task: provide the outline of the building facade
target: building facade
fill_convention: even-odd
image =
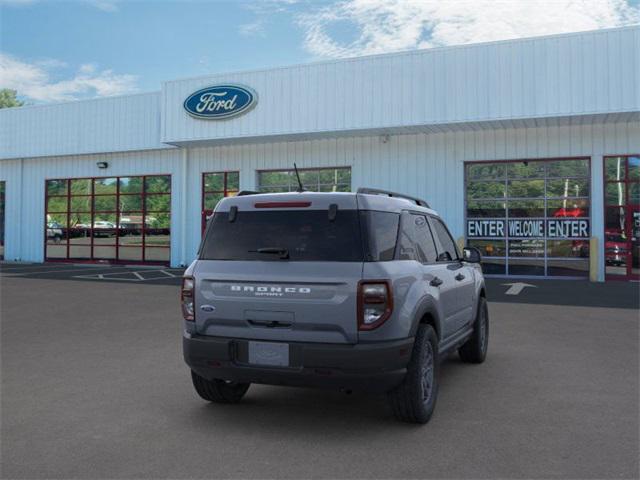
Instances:
[[[426,199],[446,220],[455,237],[482,250],[485,272],[494,275],[632,280],[640,277],[640,27],[625,28],[347,59],[275,69],[213,75],[166,82],[160,92],[0,110],[0,198],[4,260],[145,263],[185,265],[195,258],[205,220],[219,199],[242,190],[283,191],[294,189],[292,167],[296,162],[308,190],[349,191],[366,186],[407,193]]]

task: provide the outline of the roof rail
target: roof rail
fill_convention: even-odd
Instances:
[[[246,190],[241,190],[234,196],[243,196],[260,194],[261,192]]]
[[[400,198],[408,200],[415,203],[421,207],[430,208],[429,204],[425,201],[421,199],[407,195],[389,191],[379,189],[371,188],[358,188],[357,193],[360,194],[383,195],[390,197],[396,198]]]

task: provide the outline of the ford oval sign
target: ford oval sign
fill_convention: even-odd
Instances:
[[[257,95],[253,90],[245,86],[235,85],[215,85],[197,91],[190,95],[184,102],[184,108],[193,117],[205,119],[225,119],[239,115],[248,111],[257,103]]]

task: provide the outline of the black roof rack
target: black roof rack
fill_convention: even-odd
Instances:
[[[390,197],[396,198],[400,198],[408,200],[414,202],[421,207],[430,208],[429,204],[425,201],[421,199],[398,193],[379,189],[369,188],[358,188],[357,193],[360,194],[383,195]]]
[[[261,192],[246,190],[241,190],[235,195],[238,196],[243,196],[260,194]]]

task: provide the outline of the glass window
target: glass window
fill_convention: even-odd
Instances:
[[[87,179],[49,180],[46,184],[47,226],[45,239],[47,259],[75,259],[129,261],[165,261],[160,259],[169,258],[170,234],[170,176],[154,176],[147,177],[120,177]],[[147,244],[155,253],[146,255]],[[147,211],[143,208],[146,203]]]
[[[459,259],[457,248],[455,242],[442,222],[438,219],[433,218],[432,221],[434,235],[437,237],[440,243],[441,251],[439,249],[438,261],[450,261]]]
[[[142,193],[143,189],[143,177],[119,177],[119,186],[120,194]]]
[[[588,265],[590,224],[590,159],[563,159],[510,161],[476,164],[470,162],[466,164],[466,221],[465,230],[469,246],[477,247],[483,255],[483,271],[488,274],[565,276],[570,272],[576,272],[577,277],[585,274],[578,267],[584,260]],[[556,258],[561,262],[574,262],[573,268],[568,268],[562,263],[552,266],[547,260]],[[619,165],[609,162],[607,167],[610,174]],[[494,201],[490,200],[490,195],[499,195]],[[496,171],[493,182],[489,179]]]
[[[626,184],[623,182],[614,182],[612,183],[607,183],[605,193],[605,200],[607,204],[612,205],[626,205]]]
[[[145,179],[145,193],[169,193],[171,190],[171,176],[146,176]]]
[[[589,161],[586,159],[577,159],[575,160],[560,160],[547,162],[547,177],[589,177]]]
[[[98,195],[99,194],[117,194],[117,188],[118,182],[117,178],[101,178],[94,180],[94,194]]]
[[[507,163],[507,174],[509,178],[543,178],[545,175],[545,162],[535,161],[524,161],[522,162],[513,162]]]
[[[628,159],[628,179],[634,181],[640,180],[640,156],[629,156]]]
[[[469,199],[489,198],[496,199],[503,198],[506,192],[504,182],[469,182],[467,185],[467,195]]]
[[[505,179],[506,166],[504,164],[486,163],[481,163],[477,164],[470,164],[467,170],[467,180],[484,180]]]
[[[547,255],[550,257],[568,257],[589,258],[589,240],[549,240],[547,243]]]
[[[505,217],[506,213],[505,207],[506,203],[502,201],[470,200],[467,204],[467,216],[470,218],[486,218]]]
[[[327,192],[350,191],[351,187],[351,170],[348,166],[339,168],[303,169],[298,169],[300,177],[305,189],[309,191],[323,191]],[[294,170],[282,170],[278,171],[258,171],[258,191],[266,193],[270,193],[295,191],[299,188],[296,176]]]
[[[570,199],[568,200],[547,200],[547,216],[555,218],[564,218],[569,217],[573,218],[580,217],[590,217],[589,199]]]
[[[369,211],[361,211],[360,219],[365,239],[366,257],[368,261],[389,261],[394,259],[394,255],[398,234],[399,214],[387,212]]]
[[[502,240],[480,240],[470,239],[467,243],[469,246],[477,248],[481,253],[485,257],[506,257],[506,242]]]
[[[239,190],[239,172],[219,172],[203,173],[202,213],[201,226],[203,233],[206,226],[207,218],[212,215],[218,203],[222,198],[236,195]]]
[[[508,213],[510,218],[520,218],[543,217],[545,216],[544,200],[510,200],[507,202],[508,208]]]
[[[545,197],[545,180],[513,180],[508,183],[507,197],[520,198]]]
[[[92,192],[92,179],[71,179],[70,182],[70,195],[90,195]]]
[[[555,276],[588,277],[589,273],[589,261],[587,260],[570,261],[551,259],[548,262],[548,275]]]
[[[626,166],[625,157],[609,157],[604,160],[605,179],[609,181],[621,181],[625,179],[625,174]]]
[[[590,183],[588,179],[562,179],[560,180],[549,180],[547,183],[547,197],[585,197],[590,195]]]
[[[404,260],[415,260],[424,263],[436,262],[437,254],[435,244],[427,219],[424,215],[412,214],[406,214],[402,216],[403,222],[400,244],[399,259]]]
[[[48,196],[55,195],[67,195],[68,189],[67,191],[68,181],[66,180],[49,180],[46,182],[47,194]]]
[[[234,222],[229,222],[228,213],[218,213],[213,216],[205,237],[200,258],[207,260],[305,261],[315,261],[360,262],[364,260],[357,210],[340,210],[334,221],[330,221],[326,210],[266,210],[259,212],[255,211],[241,212]]]
[[[508,245],[508,255],[511,257],[543,257],[545,253],[545,241],[542,239],[528,239],[526,240],[509,240]]]

